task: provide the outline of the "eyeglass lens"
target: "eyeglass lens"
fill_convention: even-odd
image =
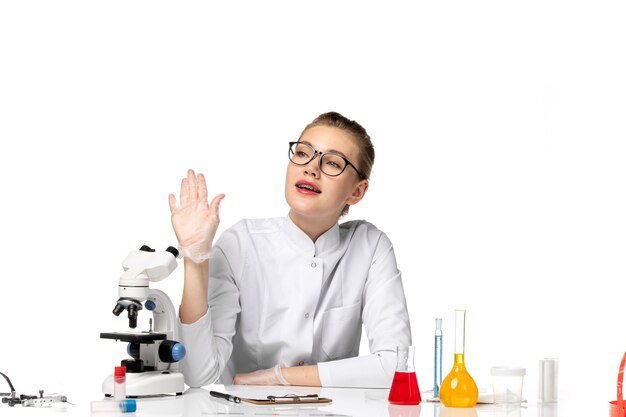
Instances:
[[[323,153],[321,156],[320,165],[322,172],[330,176],[336,176],[342,173],[346,166],[346,162],[344,158],[338,154],[328,153]],[[310,145],[298,142],[291,145],[289,156],[292,162],[299,165],[304,165],[309,163],[315,156],[316,152]]]

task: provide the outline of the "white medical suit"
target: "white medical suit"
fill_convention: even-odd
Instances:
[[[392,244],[386,235],[370,223],[363,221],[350,221],[333,226],[314,242],[287,217],[266,219],[243,220],[226,230],[214,245],[212,258],[209,262],[208,313],[193,324],[181,324],[182,341],[186,347],[187,354],[180,364],[188,386],[198,387],[218,382],[230,385],[235,374],[270,368],[279,363],[285,367],[317,364],[322,386],[347,387],[390,387],[396,365],[396,345],[411,345],[411,332],[404,291]],[[362,324],[367,334],[371,354],[358,357]]]

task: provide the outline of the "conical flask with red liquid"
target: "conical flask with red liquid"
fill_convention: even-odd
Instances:
[[[421,403],[421,396],[416,376],[414,365],[414,346],[397,346],[397,363],[396,370],[388,398],[389,403],[399,405],[416,405]]]

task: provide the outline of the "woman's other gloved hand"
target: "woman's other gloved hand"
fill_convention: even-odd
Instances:
[[[203,174],[196,175],[194,171],[190,169],[181,183],[180,194],[180,206],[178,206],[174,194],[169,194],[169,204],[171,212],[171,220],[179,245],[180,256],[188,258],[196,263],[200,263],[210,258],[211,254],[212,243],[219,225],[219,205],[225,194],[219,194],[213,198],[210,205],[208,204],[206,180]]]
[[[245,374],[236,374],[233,381],[233,384],[238,385],[291,385],[282,375],[280,363],[271,368],[260,370]]]

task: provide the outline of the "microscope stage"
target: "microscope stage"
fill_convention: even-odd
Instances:
[[[111,339],[129,342],[146,343],[150,344],[160,340],[166,340],[167,335],[163,333],[127,333],[113,332],[111,333],[100,333],[100,338],[107,339]]]

